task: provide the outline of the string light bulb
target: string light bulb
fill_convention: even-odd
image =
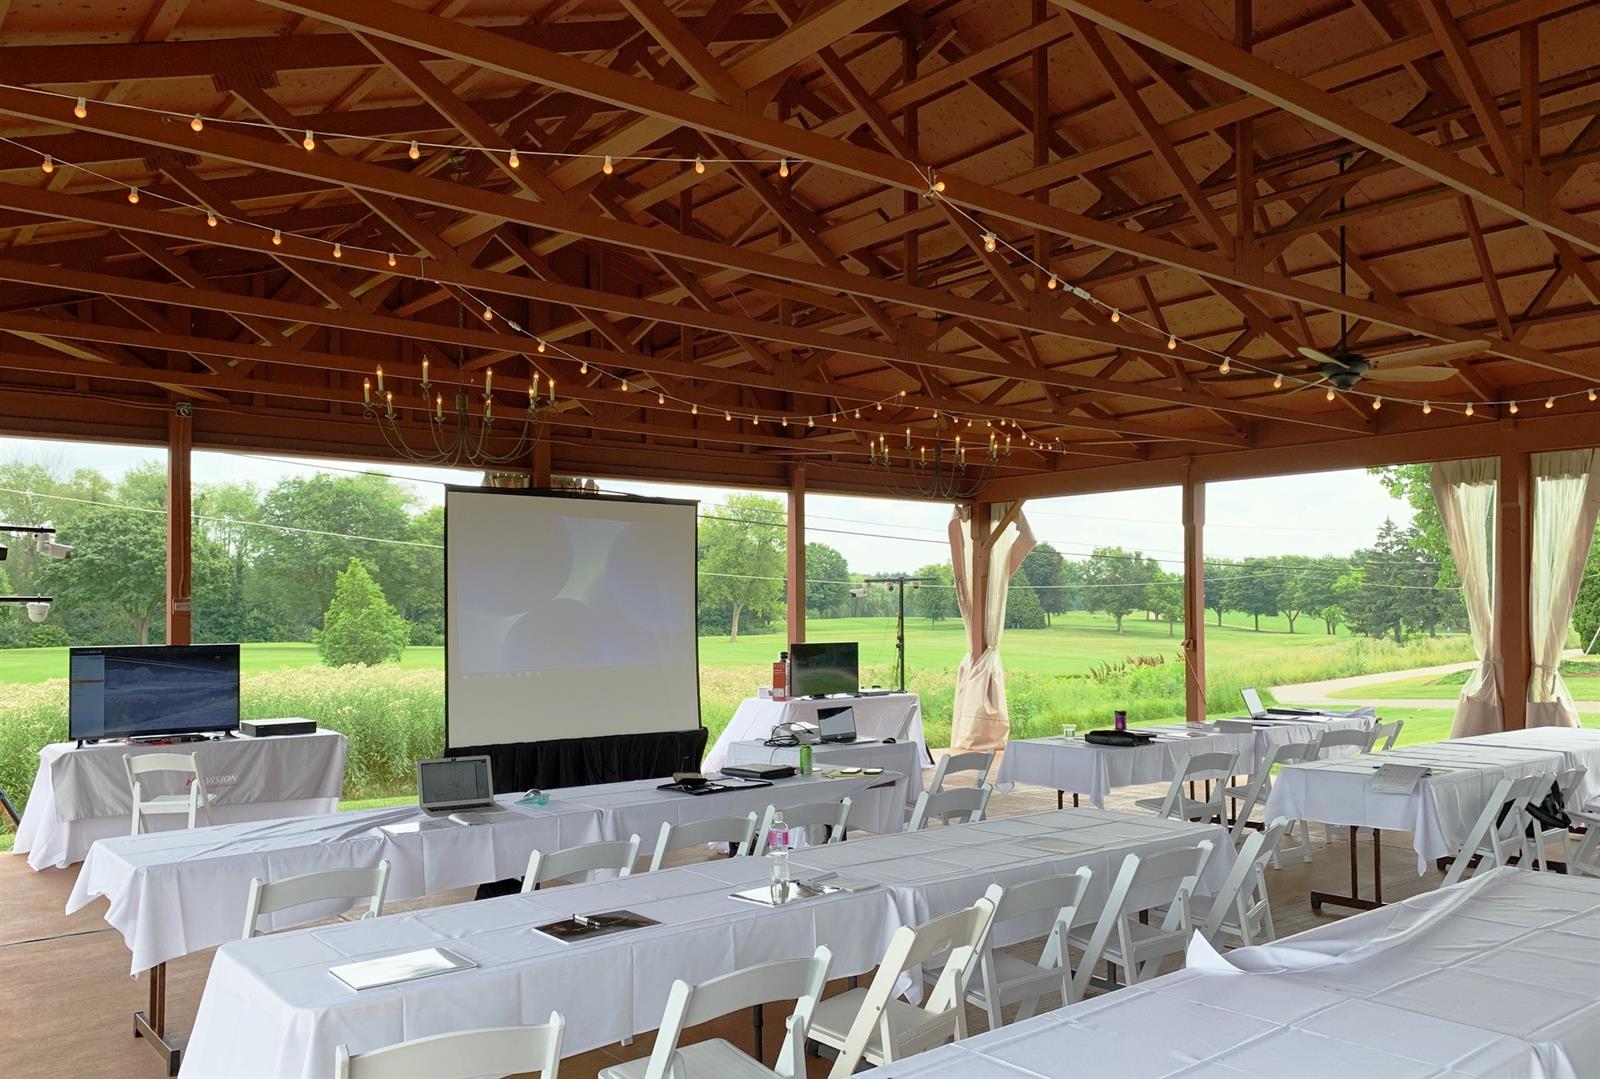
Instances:
[[[1472,403],[1468,402],[1463,413],[1467,416],[1470,417],[1474,415],[1474,407]]]
[[[87,115],[87,111],[86,98],[81,96],[76,99],[73,111],[74,116],[79,119],[84,119]]]
[[[1277,373],[1274,378],[1273,385],[1273,389],[1281,389],[1284,381],[1282,373]]]
[[[1509,412],[1514,415],[1520,411],[1518,403],[1515,401],[1511,401],[1509,407]]]
[[[942,179],[936,178],[932,186],[932,190],[937,193],[943,193],[946,189],[946,184]]]
[[[137,204],[140,200],[140,193],[137,186],[130,186],[127,196],[127,201],[131,204]]]
[[[580,364],[580,375],[588,375],[589,366],[586,360]]]
[[[1595,402],[1600,396],[1596,389],[1590,388],[1587,392],[1587,397],[1590,402]]]
[[[1059,286],[1059,280],[1057,275],[1052,273],[1049,278],[1046,286],[1048,290],[1056,290]]]
[[[277,229],[274,229],[271,241],[274,246],[281,246],[283,241],[281,230]]]
[[[206,215],[206,223],[208,227],[215,228],[218,224],[218,219],[215,213],[209,210]]]
[[[663,393],[658,392],[657,399],[659,405],[665,405],[665,397]]]
[[[189,125],[194,132],[198,133],[204,130],[204,122],[202,118],[199,114],[195,114],[192,118]]]
[[[730,411],[725,410],[724,416],[725,422],[732,422],[732,416]]]
[[[520,168],[520,156],[514,148],[509,154],[507,164],[513,169]]]
[[[629,381],[625,378],[621,380],[621,390],[625,393],[629,392],[630,388]]]
[[[1544,407],[1547,409],[1553,409],[1555,402],[1555,398],[1552,396],[1547,398]]]
[[[410,160],[415,161],[420,159],[421,153],[419,145],[416,140],[411,140],[407,153]]]
[[[1229,357],[1224,357],[1219,366],[1219,373],[1223,375],[1229,374],[1231,370],[1231,361]]]
[[[983,234],[983,247],[985,251],[991,253],[995,251],[997,246],[997,237],[993,231],[988,231]]]
[[[698,415],[698,404],[692,404],[691,409],[691,415]]]
[[[40,167],[42,172],[47,175],[53,173],[55,169],[55,165],[52,156],[46,155],[41,163]]]
[[[1383,402],[1381,397],[1374,396],[1371,406],[1374,411],[1381,410]]]
[[[387,253],[387,265],[394,268],[397,264],[397,258],[395,253],[392,250]]]
[[[1166,347],[1170,351],[1176,350],[1177,346],[1177,341],[1175,335],[1169,334],[1169,336]]]
[[[1431,403],[1427,401],[1423,401],[1421,412],[1425,415],[1430,415],[1432,411]]]
[[[694,161],[693,168],[696,175],[703,175],[706,171],[703,159],[697,155]]]
[[[1336,396],[1334,389],[1330,387],[1326,392],[1326,400],[1330,402],[1334,401]]]
[[[333,257],[336,259],[342,259],[343,255],[342,243],[335,242],[333,250]]]
[[[1121,318],[1120,310],[1113,308],[1110,317],[1111,323],[1116,324],[1120,322]]]
[[[313,132],[309,129],[305,131],[302,141],[302,145],[307,152],[314,151],[316,147],[316,141]]]
[[[606,175],[612,175],[614,171],[614,167],[612,159],[610,155],[605,155],[601,169],[602,173]]]
[[[494,312],[492,308],[486,305],[483,310],[482,315],[483,322],[491,322],[494,316]]]
[[[790,175],[790,169],[786,158],[780,160],[780,166],[778,172],[779,177],[787,179]]]
[[[547,345],[544,339],[540,338],[537,342],[536,351],[541,354],[545,353]]]

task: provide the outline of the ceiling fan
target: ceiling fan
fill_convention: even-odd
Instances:
[[[1315,363],[1314,371],[1321,376],[1314,385],[1325,383],[1346,392],[1363,380],[1391,382],[1436,382],[1453,378],[1457,372],[1445,365],[1449,361],[1482,353],[1488,346],[1487,340],[1472,340],[1426,345],[1377,356],[1368,356],[1349,347],[1347,340],[1347,315],[1341,311],[1340,319],[1341,331],[1338,344],[1328,351],[1301,346],[1298,353]],[[1347,295],[1347,265],[1345,247],[1345,227],[1341,224],[1339,231],[1339,278],[1341,294]],[[1345,171],[1346,158],[1339,159],[1340,175]],[[1341,196],[1339,209],[1344,210],[1344,200]]]

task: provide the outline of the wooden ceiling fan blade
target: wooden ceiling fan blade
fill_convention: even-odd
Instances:
[[[1417,383],[1445,381],[1456,377],[1457,373],[1452,367],[1418,367],[1395,370],[1382,369],[1368,370],[1363,380],[1399,383]]]
[[[1474,340],[1459,342],[1451,342],[1415,348],[1368,359],[1371,369],[1392,369],[1402,367],[1414,367],[1444,363],[1456,359],[1462,359],[1482,353],[1488,348],[1488,342],[1483,340]]]
[[[1334,363],[1338,362],[1334,357],[1318,349],[1303,346],[1298,348],[1298,352],[1304,357],[1318,363]]]

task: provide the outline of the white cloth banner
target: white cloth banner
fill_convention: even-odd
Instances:
[[[984,595],[975,596],[976,556],[968,506],[957,506],[948,527],[957,602],[968,636],[968,649],[958,668],[953,702],[951,750],[955,752],[1002,749],[1010,732],[1004,677],[999,648],[1004,626],[1009,581],[1036,543],[1026,518],[1018,509],[1012,524],[1004,524],[1013,503],[988,503],[989,521],[979,523],[979,534],[995,536],[989,546]]]
[[[1527,726],[1579,727],[1578,714],[1558,668],[1600,510],[1600,456],[1589,450],[1533,454],[1534,499],[1529,602],[1530,645],[1533,665],[1527,690]]]
[[[1493,545],[1492,541],[1499,476],[1498,458],[1447,461],[1432,465],[1430,483],[1461,583],[1471,640],[1478,665],[1470,674],[1457,703],[1450,736],[1454,739],[1501,730],[1502,720],[1497,653],[1494,646]]]

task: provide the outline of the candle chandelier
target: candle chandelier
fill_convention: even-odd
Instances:
[[[498,427],[494,416],[493,369],[485,369],[479,412],[474,416],[472,386],[455,386],[452,407],[447,410],[443,391],[430,380],[428,359],[423,360],[420,384],[420,411],[427,420],[427,442],[414,447],[399,423],[406,403],[397,403],[393,389],[387,386],[381,365],[375,371],[376,395],[373,378],[363,380],[364,415],[376,422],[389,448],[413,462],[426,465],[483,468],[527,461],[532,446],[540,439],[541,407],[552,408],[557,404],[554,378],[544,378],[546,396],[541,398],[541,377],[536,370],[531,374],[526,409],[517,409],[517,419]],[[510,447],[497,452],[492,447],[514,438]]]
[[[933,440],[932,447],[915,445],[908,429],[903,456],[898,457],[891,451],[886,437],[880,436],[871,443],[871,463],[883,469],[895,486],[908,494],[941,501],[964,501],[970,499],[997,472],[1000,462],[1011,455],[1011,439],[991,432],[987,447],[972,448],[957,435],[951,448],[939,439]]]

